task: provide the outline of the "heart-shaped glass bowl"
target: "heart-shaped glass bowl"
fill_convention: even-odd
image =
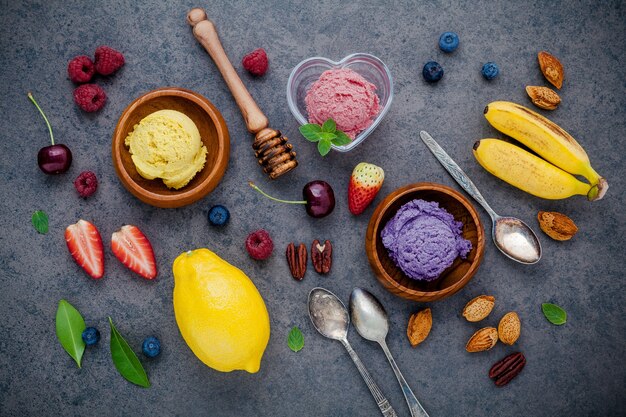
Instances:
[[[313,57],[300,62],[292,71],[287,82],[287,95],[288,105],[293,115],[301,125],[308,123],[308,116],[306,108],[305,99],[307,92],[314,82],[318,80],[322,73],[327,70],[337,68],[350,68],[376,86],[376,92],[379,97],[381,110],[369,127],[358,134],[352,142],[343,146],[331,146],[335,150],[341,152],[347,152],[355,148],[361,143],[374,131],[388,111],[393,99],[393,82],[391,74],[387,66],[378,58],[372,55],[363,53],[354,53],[337,62],[321,57]]]

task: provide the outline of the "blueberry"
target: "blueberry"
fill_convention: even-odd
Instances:
[[[452,52],[458,47],[459,43],[459,38],[457,34],[453,32],[444,32],[439,39],[439,46],[442,51],[448,53]]]
[[[482,70],[482,74],[485,79],[490,80],[496,78],[499,73],[499,69],[496,63],[492,62],[488,62],[483,65]]]
[[[91,346],[97,344],[100,338],[100,334],[98,330],[96,328],[92,327],[87,327],[82,333],[82,338],[84,342],[87,346]]]
[[[149,336],[143,341],[142,348],[143,353],[148,357],[153,358],[160,354],[160,343],[157,338],[153,336]]]
[[[443,77],[444,73],[443,69],[439,63],[433,61],[429,61],[424,65],[423,69],[422,74],[425,80],[430,83],[434,83],[438,81]]]
[[[210,224],[214,226],[222,226],[228,223],[230,216],[229,212],[224,206],[220,205],[215,205],[209,210],[208,217]]]

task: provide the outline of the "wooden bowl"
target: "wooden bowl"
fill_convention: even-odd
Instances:
[[[112,142],[112,157],[116,172],[125,188],[132,194],[144,202],[157,207],[170,208],[185,206],[203,198],[217,186],[224,174],[228,163],[230,146],[228,129],[222,115],[210,101],[196,92],[176,87],[166,87],[149,92],[136,99],[125,109],[117,123]],[[140,176],[135,167],[128,149],[124,143],[127,136],[142,119],[153,112],[164,109],[176,110],[184,113],[196,124],[203,142],[207,149],[207,158],[204,168],[183,188],[176,190],[167,188],[161,179],[148,180]]]
[[[444,185],[423,182],[409,185],[398,189],[390,194],[378,205],[369,222],[365,240],[366,251],[369,261],[380,283],[392,293],[404,298],[421,302],[427,302],[442,299],[455,293],[465,286],[476,272],[482,260],[484,252],[484,230],[479,217],[475,209],[465,197],[458,192]],[[453,215],[455,220],[463,222],[462,236],[472,243],[472,248],[466,259],[457,258],[452,265],[443,272],[436,280],[428,282],[411,279],[391,260],[386,249],[383,245],[380,233],[388,221],[394,216],[401,206],[415,199],[438,202],[440,206]]]

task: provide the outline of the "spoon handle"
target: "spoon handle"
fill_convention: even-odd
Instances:
[[[489,214],[494,220],[498,217],[497,215],[489,205],[471,180],[455,162],[427,132],[421,130],[420,135],[422,140],[442,165],[465,191],[479,203]]]
[[[347,340],[340,340],[348,352],[364,380],[377,403],[378,406],[381,412],[384,417],[397,417],[396,413],[378,386],[374,381],[356,353],[348,342]]]
[[[407,382],[403,376],[385,342],[383,340],[380,344],[393,370],[400,385],[410,411],[412,417],[429,417],[428,413],[423,408],[415,396]]]

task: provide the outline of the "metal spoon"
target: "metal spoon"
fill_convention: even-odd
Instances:
[[[347,310],[344,305],[335,294],[323,288],[318,287],[311,290],[308,303],[309,309],[309,315],[313,325],[319,333],[328,338],[340,341],[345,347],[375,399],[380,410],[383,416],[388,417],[397,417],[397,415],[377,385],[372,378],[356,353],[352,348],[347,339],[347,335],[350,319]]]
[[[492,238],[497,248],[508,257],[523,264],[534,264],[540,260],[542,251],[540,243],[536,235],[530,227],[520,219],[513,217],[502,217],[495,213],[469,178],[454,161],[437,143],[427,132],[421,131],[419,136],[443,166],[464,190],[480,204],[488,213],[492,220]]]
[[[388,331],[388,316],[383,306],[375,296],[366,290],[359,288],[355,288],[352,293],[350,299],[350,313],[354,326],[359,334],[365,339],[379,343],[385,354],[392,368],[401,387],[410,411],[412,417],[428,417],[428,415],[414,395],[410,387],[404,378],[386,344],[386,338]]]

